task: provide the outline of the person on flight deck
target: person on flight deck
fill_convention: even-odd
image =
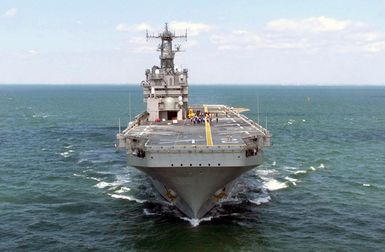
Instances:
[[[218,113],[215,114],[216,118],[216,123],[218,123]]]

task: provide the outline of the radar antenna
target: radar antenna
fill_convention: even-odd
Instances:
[[[150,39],[161,39],[161,43],[158,48],[158,50],[162,53],[160,54],[161,68],[168,74],[173,74],[174,72],[174,57],[176,52],[181,52],[179,43],[174,50],[173,48],[172,41],[175,39],[183,39],[187,42],[187,28],[184,35],[175,35],[175,32],[173,32],[169,31],[168,27],[168,23],[165,23],[165,27],[163,32],[162,32],[157,35],[151,34],[148,33],[148,30],[146,30],[146,37],[147,41]]]

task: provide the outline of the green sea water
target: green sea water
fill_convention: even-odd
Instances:
[[[24,86],[2,85],[0,89],[0,251],[384,251],[385,245],[385,87],[247,86],[236,85],[224,86],[190,85],[190,103],[211,103],[250,108],[246,115],[269,129],[273,136],[273,146],[265,151],[264,164],[242,176],[236,185],[230,199],[212,210],[199,226],[193,227],[178,210],[164,202],[154,191],[147,177],[127,165],[124,152],[116,152],[114,146],[119,117],[124,125],[128,123],[130,103],[132,117],[145,109],[140,87],[127,85],[106,85],[90,86],[72,85],[52,86],[32,85]]]

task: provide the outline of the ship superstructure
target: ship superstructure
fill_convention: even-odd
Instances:
[[[128,164],[146,173],[151,179],[155,188],[165,199],[172,203],[188,217],[197,219],[201,218],[219,202],[226,199],[229,195],[236,179],[245,172],[261,164],[262,160],[263,149],[270,145],[270,135],[268,130],[241,114],[242,109],[237,109],[224,105],[209,104],[193,105],[188,105],[188,69],[177,69],[174,65],[174,54],[180,50],[178,46],[174,48],[172,43],[175,38],[187,39],[187,35],[177,36],[169,30],[167,24],[164,31],[156,36],[147,34],[147,38],[157,38],[161,40],[159,47],[160,55],[160,66],[154,66],[146,71],[146,80],[142,82],[144,93],[144,100],[147,104],[147,111],[136,116],[126,129],[117,134],[118,146],[127,150]]]
[[[149,114],[148,121],[164,120],[170,120],[174,119],[179,120],[183,120],[186,116],[188,97],[188,70],[175,68],[174,63],[174,59],[175,53],[180,51],[180,46],[173,47],[173,39],[187,39],[187,33],[181,36],[177,36],[168,29],[167,23],[164,31],[156,36],[152,35],[146,34],[147,39],[161,39],[161,43],[158,48],[160,52],[160,66],[153,66],[153,68],[145,70],[146,80],[142,82],[144,93],[144,100],[147,104],[147,111]]]

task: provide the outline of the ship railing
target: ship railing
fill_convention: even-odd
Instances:
[[[197,153],[222,153],[227,152],[242,151],[246,149],[247,148],[245,144],[220,145],[209,146],[205,145],[179,145],[161,146],[153,145],[149,144],[151,145],[146,145],[145,147],[147,151],[159,152],[186,153],[196,152]]]
[[[125,134],[131,129],[136,126],[140,125],[147,121],[148,115],[149,115],[148,112],[142,112],[136,116],[132,122],[129,122],[128,126],[124,131],[123,129],[123,134]]]
[[[257,129],[262,133],[267,136],[270,135],[270,134],[267,129],[263,128],[262,126],[245,116],[245,115],[238,113],[229,107],[224,105],[223,106],[224,108],[235,115],[239,117],[249,124],[256,128]]]

